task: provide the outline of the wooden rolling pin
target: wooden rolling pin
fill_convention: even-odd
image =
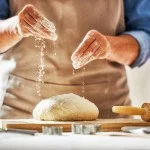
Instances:
[[[140,115],[143,121],[145,121],[150,122],[150,103],[145,103],[140,107],[142,108],[127,106],[114,106],[113,105],[112,110],[114,113],[118,113],[124,115]]]

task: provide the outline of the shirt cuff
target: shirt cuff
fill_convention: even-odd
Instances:
[[[126,31],[128,32],[124,32],[123,34],[127,34],[131,36],[137,40],[140,46],[139,54],[137,58],[130,66],[131,68],[138,67],[139,67],[145,63],[150,56],[150,34],[144,31]]]

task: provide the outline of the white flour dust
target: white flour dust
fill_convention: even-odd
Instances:
[[[54,55],[56,56],[57,54],[56,50],[57,48],[57,44],[54,40],[51,46],[51,50],[52,49]]]
[[[55,33],[56,29],[55,25],[47,19],[45,18],[41,19],[39,19],[38,22],[42,24],[42,25],[48,29],[49,29],[50,32]]]
[[[56,31],[56,28],[54,24],[45,18],[41,20],[40,18],[35,26],[37,26],[39,28],[43,28],[42,25],[47,29],[48,29],[48,31],[52,32],[50,34],[50,38],[49,36],[50,40],[55,41],[59,38],[58,37],[55,31]]]
[[[37,67],[37,72],[36,87],[36,91],[39,97],[40,96],[41,98],[41,86],[44,82],[45,66],[44,61],[46,50],[46,44],[44,39],[39,37],[36,37],[35,35],[35,47],[39,49],[40,51],[38,57],[39,63]],[[54,51],[56,48],[56,44],[55,42],[58,38],[57,34],[55,33],[56,29],[53,23],[47,20],[48,19],[42,19],[44,20],[39,20],[40,23],[47,28],[48,28],[51,33],[50,36],[50,40],[54,41],[53,42]],[[38,25],[40,24],[37,24],[37,27],[39,27]],[[56,56],[56,51],[54,53]]]
[[[41,84],[44,83],[43,78],[43,77],[45,73],[44,69],[45,67],[44,68],[44,63],[45,49],[46,47],[44,39],[37,37],[35,37],[35,46],[37,49],[38,47],[40,51],[39,54],[38,58],[39,62],[37,69],[37,78],[36,82],[37,80],[36,85],[36,91],[39,97],[40,95],[41,97]]]

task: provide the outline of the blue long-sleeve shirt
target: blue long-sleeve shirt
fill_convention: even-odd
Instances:
[[[131,66],[132,67],[140,66],[146,62],[150,56],[150,0],[124,0],[125,13],[126,29],[125,33],[122,34],[128,34],[132,36],[138,41],[140,46],[140,50],[138,58],[135,61]]]
[[[148,59],[150,56],[150,0],[124,0],[125,16],[126,29],[124,33],[121,34],[126,34],[130,35],[135,38],[138,42],[140,46],[140,50],[139,55],[135,61],[131,66],[132,67],[140,66],[144,64]],[[7,19],[9,16],[9,5],[8,0],[0,0],[0,19]]]

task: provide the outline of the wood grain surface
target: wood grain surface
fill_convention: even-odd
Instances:
[[[71,125],[74,124],[101,124],[101,128],[100,131],[120,131],[122,126],[150,126],[150,122],[145,122],[141,120],[137,119],[100,119],[93,121],[77,121],[67,122],[49,121],[39,121],[32,119],[26,119],[12,120],[8,120],[2,119],[0,122],[1,128],[6,129],[6,128],[21,129],[37,130],[41,132],[42,126],[49,126],[47,127],[54,126],[63,126],[63,131],[66,132],[70,132],[71,130]]]

